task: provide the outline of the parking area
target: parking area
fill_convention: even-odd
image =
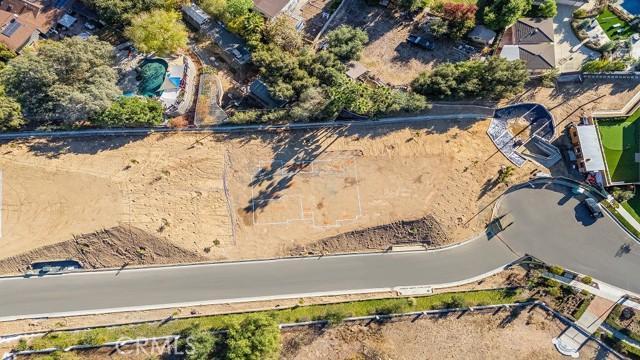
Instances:
[[[428,35],[424,23],[429,19],[425,16],[412,19],[403,17],[385,7],[368,5],[364,0],[344,0],[345,2],[330,27],[332,29],[344,24],[366,31],[369,37],[369,42],[363,52],[360,62],[370,70],[370,74],[375,78],[391,85],[405,85],[411,82],[420,72],[430,70],[441,63],[465,61],[469,58],[469,49],[458,43]],[[427,50],[407,43],[406,39],[411,33],[425,38],[435,44],[435,50]]]
[[[566,5],[558,4],[558,13],[554,19],[555,50],[556,64],[561,73],[571,72],[580,70],[583,63],[592,59],[599,57],[599,53],[583,46],[581,41],[576,37],[571,28],[572,15],[576,8],[572,6]]]

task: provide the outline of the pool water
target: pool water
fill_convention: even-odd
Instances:
[[[168,68],[168,64],[165,60],[159,59],[151,59],[145,61],[141,66],[142,74],[142,79],[138,86],[139,93],[147,97],[160,96],[162,91],[158,91],[162,85]]]
[[[633,15],[640,15],[640,0],[621,0],[618,4],[628,12]]]

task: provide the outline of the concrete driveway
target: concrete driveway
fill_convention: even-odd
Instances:
[[[553,20],[554,24],[555,49],[556,65],[561,73],[579,71],[583,63],[587,61],[593,56],[599,56],[599,53],[589,49],[581,45],[581,41],[575,36],[571,28],[572,13],[578,8],[572,6],[558,4],[558,13]]]

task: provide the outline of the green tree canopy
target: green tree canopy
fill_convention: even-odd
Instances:
[[[362,30],[353,28],[346,25],[341,25],[340,27],[327,33],[326,37],[328,45],[328,50],[340,59],[344,61],[357,60],[360,58],[365,45],[369,40],[368,35]]]
[[[117,101],[113,102],[107,110],[92,117],[91,122],[105,126],[127,127],[144,126],[152,126],[161,124],[163,121],[163,110],[162,106],[159,102],[138,96],[131,97],[120,97]]]
[[[21,111],[21,107],[19,103],[5,93],[4,88],[0,86],[0,131],[6,131],[15,130],[21,127],[25,122]]]
[[[297,51],[302,47],[303,41],[301,33],[293,25],[288,16],[282,15],[273,20],[266,23],[263,30],[264,36],[263,38],[265,43],[274,44],[287,51]]]
[[[128,25],[131,20],[136,16],[144,12],[148,12],[152,10],[164,8],[165,0],[81,0],[90,7],[96,9],[101,20],[113,25],[121,27]]]
[[[541,17],[554,18],[557,14],[557,4],[555,0],[546,0],[539,6],[537,11],[537,15]]]
[[[411,12],[424,10],[429,3],[429,1],[427,0],[400,0],[400,7],[404,10],[406,10]],[[374,1],[372,5],[377,5],[377,2]]]
[[[85,41],[78,37],[70,37],[58,42],[42,40],[36,50],[25,51],[22,55],[9,61],[6,67],[0,71],[0,81],[5,87],[7,94],[17,100],[21,105],[26,118],[61,119],[72,122],[77,120],[86,119],[91,115],[105,110],[121,92],[116,84],[117,74],[113,68],[115,52],[111,45],[92,37]]]
[[[130,26],[126,28],[125,33],[133,42],[137,49],[145,53],[173,54],[180,48],[186,47],[188,39],[188,34],[186,28],[182,22],[180,13],[173,11],[159,10],[140,14],[133,19]]]
[[[485,61],[474,60],[452,64],[446,63],[438,66],[431,72],[422,72],[412,83],[412,87],[417,93],[427,96],[436,96],[442,98],[456,98],[479,97],[501,99],[516,94],[522,91],[525,83],[530,77],[523,60],[509,61],[500,57],[494,56]]]
[[[508,26],[516,22],[517,19],[521,17],[530,10],[531,6],[532,0],[482,0],[478,2],[478,6],[482,11],[482,17],[485,24],[489,27],[495,30],[499,30]]]
[[[227,0],[198,0],[197,3],[201,9],[211,16],[219,20],[223,20],[227,10]]]
[[[228,15],[234,18],[245,16],[254,6],[253,0],[227,0],[227,6],[226,11]]]
[[[5,44],[1,43],[0,44],[0,69],[2,69],[8,61],[16,57],[16,53],[8,48]]]
[[[227,348],[226,358],[229,360],[274,360],[278,358],[280,351],[280,330],[274,319],[261,315],[249,315],[240,323],[234,323],[229,326],[228,331],[228,337],[226,342]]]

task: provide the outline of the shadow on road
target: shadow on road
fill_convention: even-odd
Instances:
[[[592,216],[586,206],[581,203],[579,203],[574,207],[575,215],[575,219],[579,222],[584,226],[589,226],[595,223],[596,219]]]

